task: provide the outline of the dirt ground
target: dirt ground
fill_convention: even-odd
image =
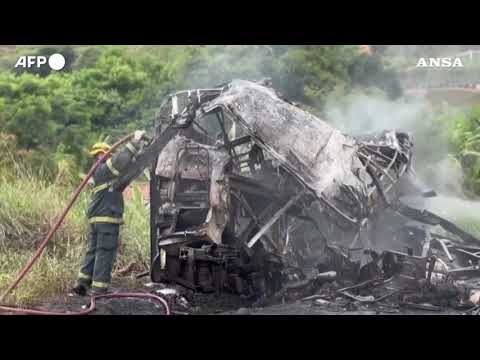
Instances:
[[[217,296],[201,294],[195,297],[194,301],[189,304],[189,308],[184,308],[170,300],[169,302],[174,315],[180,316],[185,315],[463,315],[464,312],[451,309],[426,310],[384,306],[379,305],[373,306],[361,306],[349,309],[344,307],[332,305],[319,305],[313,301],[304,302],[300,301],[263,307],[248,307],[222,296],[220,300]],[[164,310],[160,305],[150,300],[126,299],[99,300],[96,309],[91,315],[164,315]],[[42,308],[59,311],[75,311],[89,305],[88,298],[65,298],[64,302],[57,300],[56,304],[51,303]]]
[[[224,294],[206,294],[196,293],[180,286],[175,286],[160,284],[154,284],[139,280],[139,286],[135,289],[122,287],[122,282],[117,282],[112,290],[114,292],[148,292],[160,294],[169,304],[173,314],[178,316],[187,315],[465,315],[465,310],[458,310],[425,304],[424,309],[412,308],[392,303],[382,302],[371,304],[365,304],[345,299],[338,299],[331,301],[316,298],[312,299],[294,301],[266,306],[253,306],[251,302],[234,295]],[[146,299],[100,299],[91,315],[164,315],[163,306],[152,300]],[[69,296],[67,294],[47,301],[34,308],[43,310],[58,311],[67,311],[76,312],[87,308],[90,302],[89,297]]]
[[[378,306],[363,306],[356,309],[348,310],[341,307],[325,305],[318,305],[314,302],[304,302],[299,301],[292,303],[275,305],[263,308],[256,308],[248,309],[244,308],[234,311],[223,313],[226,315],[435,315],[462,315],[463,313],[455,310],[443,309],[439,311],[410,309],[396,307]]]

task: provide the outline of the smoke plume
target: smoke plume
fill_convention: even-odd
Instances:
[[[440,121],[435,121],[438,115],[427,101],[421,98],[391,101],[379,95],[368,95],[364,93],[357,93],[342,99],[332,99],[328,101],[325,111],[326,120],[346,133],[352,135],[357,135],[391,129],[409,132],[413,138],[414,146],[414,168],[416,176],[425,187],[436,191],[438,196],[430,199],[418,198],[406,198],[402,200],[414,207],[427,209],[456,223],[474,235],[480,235],[480,226],[475,228],[480,212],[480,202],[466,199],[462,191],[463,176],[461,166],[451,155],[446,135],[448,131],[447,124]]]

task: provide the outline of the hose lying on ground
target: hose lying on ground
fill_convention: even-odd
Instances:
[[[36,309],[30,309],[18,308],[12,307],[0,306],[0,311],[4,311],[8,313],[12,313],[32,315],[86,315],[92,312],[96,307],[96,300],[100,299],[125,298],[148,298],[152,299],[161,303],[165,310],[165,315],[170,315],[171,313],[170,308],[168,304],[164,299],[157,295],[149,293],[113,293],[101,295],[90,297],[90,304],[87,309],[76,312],[64,312],[48,311]]]
[[[111,146],[111,148],[96,161],[80,184],[74,192],[68,204],[57,219],[56,222],[40,245],[36,252],[20,271],[13,283],[7,288],[0,298],[0,304],[10,292],[15,289],[30,270],[33,265],[41,256],[48,243],[56,232],[60,226],[81,192],[84,188],[97,169],[111,153],[134,136],[134,134],[130,134],[119,140]],[[101,295],[92,297],[89,309],[75,313],[64,313],[52,312],[30,309],[23,309],[14,307],[0,306],[0,310],[17,313],[44,315],[46,314],[55,315],[84,315],[89,313],[95,309],[96,299],[105,298],[123,298],[127,297],[146,298],[151,298],[161,302],[166,310],[166,314],[170,315],[170,310],[166,301],[159,296],[147,293],[113,293],[111,294]]]

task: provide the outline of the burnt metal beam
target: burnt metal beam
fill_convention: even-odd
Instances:
[[[288,201],[282,208],[278,210],[275,214],[257,233],[247,244],[247,248],[251,248],[265,233],[280,217],[282,215],[296,202],[302,197],[305,195],[306,191],[305,189],[299,193]]]
[[[415,220],[421,222],[431,225],[439,225],[449,232],[454,234],[458,236],[463,240],[470,243],[480,244],[480,239],[477,238],[461,229],[453,223],[437,215],[426,210],[422,210],[416,209],[401,203],[397,203],[395,210],[402,215]]]
[[[472,253],[462,249],[457,248],[455,251],[459,252],[474,259],[478,261],[480,261],[480,255],[479,255],[476,253]]]
[[[343,212],[334,205],[323,196],[322,197],[318,198],[332,210],[343,218],[349,222],[354,225],[358,223],[358,219],[349,217],[348,215]]]
[[[209,192],[207,191],[195,191],[193,192],[176,193],[175,195],[175,201],[181,203],[186,202],[201,202],[203,201],[208,202],[209,200],[208,195],[209,197]]]
[[[231,188],[255,195],[260,196],[267,199],[281,200],[282,198],[276,195],[276,189],[264,185],[250,179],[236,175],[228,175],[229,181]]]
[[[430,251],[431,237],[430,233],[428,232],[426,232],[426,234],[425,239],[423,244],[421,257],[425,257],[427,256],[429,251]]]
[[[476,265],[472,266],[471,266],[448,270],[448,275],[454,277],[454,278],[459,277],[470,275],[470,276],[474,275],[478,275],[480,272],[480,266]]]
[[[389,162],[390,162],[392,158],[390,158],[384,154],[376,150],[372,149],[369,145],[363,144],[361,149],[360,147],[360,151],[362,148],[378,156]]]
[[[289,199],[292,194],[287,193],[283,194],[279,193],[278,189],[272,187],[265,183],[235,174],[228,175],[230,187],[234,190],[240,191],[245,194],[259,196],[265,199],[279,203],[283,203]],[[301,209],[294,207],[295,212],[300,212]]]
[[[397,180],[393,179],[391,175],[380,165],[376,162],[367,156],[360,152],[357,152],[357,154],[364,158],[370,163],[376,167],[381,173],[387,177],[388,177],[391,182],[392,183],[396,183]]]
[[[375,173],[372,167],[368,164],[366,166],[366,170],[367,172],[371,177],[385,205],[388,207],[390,204],[382,186],[379,179]]]
[[[253,210],[246,199],[240,194],[235,193],[237,192],[232,192],[232,195],[242,204],[244,208],[249,214],[254,224],[260,228],[261,224],[258,218],[255,214]],[[267,237],[269,243],[275,251],[279,251],[275,243],[268,237]],[[248,225],[247,228],[249,227]]]
[[[124,188],[136,178],[141,175],[146,168],[152,166],[159,154],[173,137],[178,133],[178,129],[172,126],[169,126],[158,136],[154,138],[136,158],[135,162],[133,162],[128,171],[128,172],[117,180],[116,187],[120,188]]]
[[[228,143],[230,147],[234,147],[250,142],[251,140],[251,136],[249,135],[248,135],[234,139]],[[225,145],[221,145],[220,148],[224,148],[227,146]]]
[[[440,245],[442,249],[445,253],[449,261],[452,262],[454,261],[454,259],[445,243],[446,242],[442,239],[435,239]]]
[[[255,225],[256,226],[260,227],[260,225],[256,225],[264,221],[267,216],[271,212],[275,209],[274,205],[276,204],[272,202],[266,207],[265,207],[257,217],[257,220],[251,219],[251,220],[243,231],[240,237],[242,243],[245,243],[247,239],[245,238],[255,229]]]

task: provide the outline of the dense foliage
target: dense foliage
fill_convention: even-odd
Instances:
[[[468,192],[475,194],[480,195],[480,106],[477,105],[466,111],[460,113],[449,120],[453,125],[451,133],[451,140],[455,148],[455,154],[460,161],[465,173],[465,187]]]
[[[399,95],[395,78],[384,70],[380,61],[360,54],[355,46],[267,46],[263,45],[225,46],[205,46],[114,47],[110,46],[82,47],[39,47],[34,54],[47,56],[58,51],[66,56],[66,68],[60,72],[50,71],[48,67],[12,71],[13,67],[0,72],[0,133],[15,135],[18,150],[42,152],[42,158],[50,156],[57,163],[61,161],[72,161],[85,167],[87,162],[85,148],[108,135],[112,138],[136,128],[148,128],[163,97],[172,90],[181,88],[214,86],[234,78],[259,79],[268,76],[286,97],[318,108],[322,107],[328,94],[337,91],[347,92],[354,86],[377,86],[393,96]]]

